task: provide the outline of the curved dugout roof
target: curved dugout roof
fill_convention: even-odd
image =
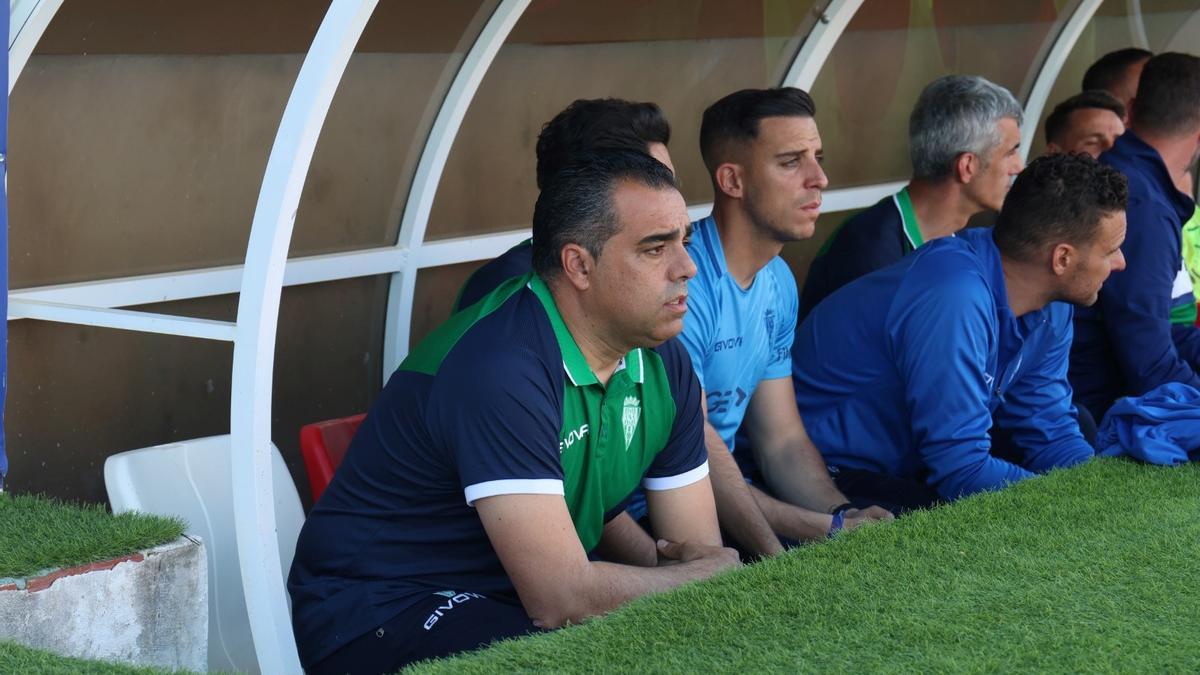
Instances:
[[[144,348],[160,356],[225,363],[229,373],[228,421],[234,440],[238,536],[254,634],[263,671],[299,671],[275,547],[269,464],[273,390],[286,376],[275,372],[276,353],[290,368],[328,345],[306,338],[289,348],[303,317],[368,345],[361,366],[373,373],[364,389],[376,389],[417,339],[448,313],[448,295],[474,267],[526,237],[533,186],[532,142],[541,124],[574,98],[608,96],[659,101],[674,127],[672,150],[693,216],[705,215],[711,198],[694,143],[702,108],[729,90],[785,84],[809,89],[816,99],[832,185],[819,231],[898,188],[907,176],[906,122],[916,92],[936,76],[958,72],[981,74],[1011,89],[1026,106],[1023,151],[1039,152],[1038,131],[1047,106],[1075,92],[1083,71],[1097,55],[1125,46],[1182,51],[1200,36],[1200,7],[1192,0],[910,0],[774,0],[738,5],[712,0],[621,0],[603,4],[532,0],[449,0],[445,3],[305,0],[288,4],[218,0],[185,6],[129,0],[106,4],[107,21],[97,30],[96,11],[81,0],[10,0],[9,88],[15,125],[52,102],[75,104],[23,137],[25,154],[96,161],[51,162],[14,177],[11,320],[28,319],[233,343],[232,357],[206,342],[162,350],[163,336]],[[77,124],[89,106],[112,104],[100,91],[129,104],[112,129]],[[176,100],[166,84],[182,70],[210,85],[211,97]],[[119,165],[122,149],[165,143],[164,155],[136,169]],[[188,110],[187,123],[203,127],[191,143],[174,141],[171,110]],[[801,274],[820,240],[795,245],[785,254]],[[248,106],[276,124],[246,126]],[[130,61],[119,77],[97,55]],[[36,81],[13,92],[21,74]],[[87,67],[87,83],[72,77]]]

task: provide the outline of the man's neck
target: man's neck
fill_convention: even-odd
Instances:
[[[1044,280],[1038,270],[1027,264],[1012,259],[1000,254],[1001,264],[1004,278],[1009,307],[1014,316],[1018,317],[1046,306],[1052,299],[1044,288]]]
[[[737,204],[730,201],[717,201],[714,206],[713,216],[724,255],[727,271],[742,289],[749,288],[758,272],[780,253],[784,244],[771,237],[753,224],[747,214]]]
[[[560,281],[546,283],[549,289],[564,323],[590,368],[601,384],[606,386],[621,360],[633,347],[612,339],[608,334],[608,326],[599,323],[594,315],[585,310],[575,289],[570,287],[568,281]]]
[[[1177,183],[1190,166],[1195,156],[1196,145],[1190,136],[1174,137],[1156,135],[1140,130],[1135,130],[1136,136],[1158,152],[1164,163],[1173,181]]]
[[[965,198],[959,186],[949,180],[927,181],[913,179],[908,186],[909,195],[923,240],[926,241],[951,235],[965,228],[971,216],[979,211],[978,207]]]

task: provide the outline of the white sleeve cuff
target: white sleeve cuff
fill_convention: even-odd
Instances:
[[[666,477],[646,477],[643,481],[643,487],[647,490],[662,491],[680,488],[695,483],[709,475],[709,470],[707,460],[700,465],[693,469],[682,474]]]
[[[492,496],[511,494],[540,494],[565,495],[562,479],[507,479],[490,481],[474,484],[466,487],[464,492],[467,505],[472,506],[476,500]]]

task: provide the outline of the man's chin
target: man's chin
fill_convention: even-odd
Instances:
[[[779,243],[785,244],[796,241],[800,241],[810,239],[815,235],[816,225],[815,221],[812,222],[802,223],[783,229],[778,230],[774,233],[776,238]]]
[[[655,331],[648,336],[647,344],[641,345],[643,347],[650,348],[655,347],[679,335],[683,329],[683,318],[682,317],[663,322]]]

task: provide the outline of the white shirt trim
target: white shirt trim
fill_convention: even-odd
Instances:
[[[467,486],[464,492],[467,505],[472,507],[474,502],[480,499],[493,496],[511,494],[542,494],[565,495],[562,479],[507,479],[500,480],[488,481]]]
[[[1173,282],[1172,293],[1172,300],[1177,299],[1185,295],[1190,295],[1193,291],[1193,285],[1189,274],[1186,267],[1186,263],[1184,261]]]
[[[662,491],[680,488],[693,484],[708,476],[709,472],[708,462],[706,461],[693,469],[682,474],[665,477],[647,477],[643,479],[643,487],[647,490]]]

